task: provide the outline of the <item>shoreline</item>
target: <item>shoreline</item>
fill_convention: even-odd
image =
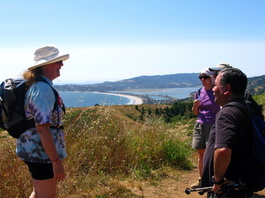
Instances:
[[[134,96],[125,94],[107,93],[109,92],[92,92],[94,93],[98,93],[110,95],[116,95],[116,96],[128,98],[130,101],[128,104],[129,105],[139,105],[143,103],[143,100],[139,97]]]

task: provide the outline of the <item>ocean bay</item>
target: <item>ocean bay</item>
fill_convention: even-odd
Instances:
[[[72,91],[59,91],[60,95],[64,102],[66,107],[85,107],[99,105],[128,105],[137,104],[135,99],[129,95],[131,94],[135,96],[146,95],[157,100],[163,100],[164,98],[160,96],[167,96],[176,98],[181,99],[186,98],[193,92],[199,88],[197,87],[192,87],[190,88],[181,88],[159,89],[146,89],[136,90],[138,89],[127,91],[120,91],[109,93],[90,92]]]
[[[133,89],[129,91],[124,91],[119,93],[129,94],[146,95],[155,99],[158,100],[164,99],[164,98],[160,96],[167,96],[179,99],[187,98],[191,93],[199,89],[197,88],[199,87],[188,87],[184,88],[176,88],[158,89]]]
[[[129,98],[116,95],[102,93],[88,92],[77,92],[59,91],[59,93],[66,107],[85,107],[99,105],[122,105],[131,104],[134,102],[129,99]]]

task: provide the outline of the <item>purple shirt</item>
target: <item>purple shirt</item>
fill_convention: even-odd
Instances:
[[[198,108],[199,108],[199,112],[197,121],[198,123],[207,124],[213,124],[215,121],[216,113],[220,110],[220,106],[216,103],[214,101],[214,97],[212,89],[208,90],[205,90],[204,86],[200,91],[200,96],[199,96],[198,95],[198,91],[195,93],[194,98],[194,99],[198,99],[198,97],[200,98],[200,102],[201,101]]]

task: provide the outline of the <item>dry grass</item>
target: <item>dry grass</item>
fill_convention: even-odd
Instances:
[[[191,164],[188,157],[191,152],[189,142],[187,141],[180,141],[178,135],[168,131],[170,126],[164,123],[161,118],[150,116],[146,116],[144,120],[139,120],[140,114],[134,106],[109,106],[99,107],[79,108],[70,108],[65,116],[65,133],[68,151],[68,156],[63,162],[67,171],[67,179],[59,183],[58,197],[93,197],[97,198],[118,197],[142,197],[132,192],[129,186],[125,185],[127,181],[135,181],[135,186],[139,180],[149,180],[154,183],[167,176],[168,168],[180,169],[191,169]],[[27,168],[15,154],[15,139],[8,136],[2,131],[0,134],[0,153],[1,157],[0,166],[0,197],[28,197],[32,189]],[[144,108],[157,108],[151,105]]]
[[[6,132],[2,132],[0,138],[1,136],[0,151],[1,160],[0,163],[0,180],[1,178],[0,187],[0,197],[7,197],[6,195],[13,195],[8,197],[11,197],[27,197],[32,190],[31,188],[30,177],[28,173],[27,166],[19,159],[17,157],[15,153],[15,140],[11,136],[9,137]]]
[[[147,113],[142,118],[142,112],[144,109],[153,111],[157,108],[164,108],[164,105],[140,105],[138,106],[124,105],[122,106],[114,106],[78,108],[69,108],[64,118],[65,128],[65,134],[68,152],[68,156],[63,162],[67,172],[67,179],[59,183],[58,190],[58,197],[67,198],[129,198],[154,197],[156,193],[158,197],[164,196],[175,197],[178,192],[181,197],[183,193],[183,189],[196,179],[197,174],[192,171],[185,171],[192,168],[192,164],[196,164],[195,158],[191,153],[191,134],[195,119],[185,119],[174,124],[167,124],[159,117]],[[9,136],[4,131],[0,131],[0,154],[1,158],[0,165],[0,198],[4,198],[8,197],[17,198],[28,197],[32,189],[30,178],[27,167],[15,154],[15,139]],[[256,99],[264,102],[264,95]],[[179,178],[185,178],[185,181],[179,181]],[[185,172],[185,176],[181,175]]]

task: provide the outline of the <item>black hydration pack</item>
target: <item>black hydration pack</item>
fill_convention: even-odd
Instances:
[[[20,78],[9,78],[2,82],[0,86],[0,127],[8,132],[12,137],[17,138],[25,131],[30,128],[35,127],[35,123],[33,119],[28,120],[25,115],[25,109],[24,104],[25,106],[26,84],[27,80]],[[57,104],[58,92],[51,86],[50,86],[54,92],[55,96],[55,100],[54,109],[56,108]],[[39,81],[45,82],[50,85],[43,77]]]
[[[265,187],[265,125],[264,116],[262,112],[262,106],[257,103],[252,97],[250,93],[246,93],[245,96],[245,105],[242,105],[238,103],[232,102],[231,102],[226,106],[231,106],[238,107],[246,116],[247,114],[252,124],[252,128],[250,132],[251,133],[252,149],[252,154],[254,158],[254,161],[250,162],[251,166],[245,170],[247,178],[246,179],[248,183],[248,186],[255,192],[263,190]]]

